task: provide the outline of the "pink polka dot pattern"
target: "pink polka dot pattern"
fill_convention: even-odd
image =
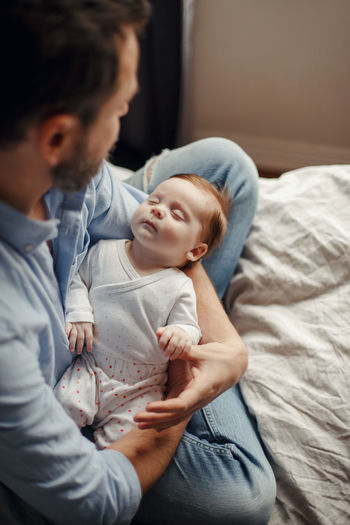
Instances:
[[[119,436],[128,432],[135,426],[134,417],[136,413],[145,410],[146,404],[153,401],[162,399],[166,381],[166,365],[144,365],[136,361],[130,362],[116,359],[111,356],[84,353],[75,360],[62,378],[60,384],[61,397],[67,411],[81,429],[84,426],[93,424],[95,444],[100,449],[104,449]]]

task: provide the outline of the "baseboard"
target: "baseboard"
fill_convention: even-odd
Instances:
[[[341,148],[334,146],[300,142],[282,139],[253,136],[237,133],[229,133],[212,129],[214,130],[199,130],[195,133],[194,140],[211,136],[222,136],[237,142],[253,159],[260,169],[281,172],[306,166],[318,165],[341,164],[350,164],[350,148]]]

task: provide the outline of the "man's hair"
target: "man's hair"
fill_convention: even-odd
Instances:
[[[2,0],[0,19],[0,57],[1,79],[0,124],[0,148],[10,147],[25,138],[29,126],[55,114],[64,113],[75,115],[80,119],[83,126],[88,126],[95,118],[100,107],[116,85],[118,73],[118,57],[116,47],[116,37],[123,37],[125,26],[132,26],[136,32],[141,31],[148,19],[150,12],[149,0]]]
[[[232,202],[227,189],[217,185],[213,185],[205,179],[195,174],[190,174],[183,173],[174,175],[170,178],[177,178],[188,181],[200,189],[206,192],[215,199],[217,206],[209,206],[204,215],[203,226],[203,241],[208,245],[208,249],[206,256],[222,241],[227,229],[227,218]]]

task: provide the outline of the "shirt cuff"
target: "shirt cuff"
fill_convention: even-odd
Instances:
[[[116,499],[119,503],[118,524],[128,524],[134,516],[137,510],[141,500],[142,494],[139,478],[134,467],[128,458],[118,451],[110,449],[100,451],[100,453],[104,455],[105,460],[110,469],[118,479],[118,483],[114,485],[118,491],[122,494],[116,495]]]
[[[192,325],[181,324],[177,324],[175,325],[182,329],[187,333],[188,333],[192,340],[192,344],[194,345],[198,344],[199,341],[201,337],[201,333],[200,328]]]
[[[90,312],[69,312],[71,313],[67,313],[65,321],[68,322],[72,323],[81,322],[85,322],[94,323],[94,318],[92,313]]]

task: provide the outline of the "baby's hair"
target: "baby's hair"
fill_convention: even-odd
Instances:
[[[206,256],[222,241],[227,229],[227,218],[232,202],[226,187],[222,188],[218,185],[213,185],[205,179],[195,174],[182,173],[173,175],[171,178],[177,178],[188,181],[208,193],[215,198],[218,206],[207,212],[207,221],[203,225],[203,241],[208,245],[208,249]]]

